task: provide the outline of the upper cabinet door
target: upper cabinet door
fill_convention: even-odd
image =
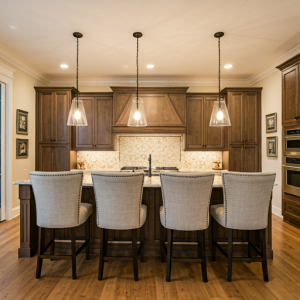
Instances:
[[[204,106],[204,119],[205,125],[204,123],[205,147],[207,149],[212,149],[216,150],[219,149],[221,150],[225,148],[225,142],[224,133],[226,129],[223,127],[219,127],[209,126],[210,121],[213,108],[214,104],[214,102],[218,100],[218,98],[216,97],[205,97]]]
[[[113,150],[112,139],[112,114],[113,116],[112,107],[112,97],[95,97],[94,100],[95,109],[94,110],[94,122],[95,126],[94,133],[95,134],[94,141],[95,147],[99,149]]]
[[[37,122],[36,126],[38,126],[38,142],[41,143],[49,143],[53,142],[54,138],[53,127],[53,121],[54,115],[53,113],[54,109],[53,92],[49,91],[44,91],[46,92],[39,92],[37,97],[38,107],[38,115]]]
[[[70,96],[71,96],[69,91],[61,91],[53,93],[54,99],[54,103],[53,126],[53,138],[56,143],[65,143],[63,144],[69,143],[70,139],[69,137],[70,135],[70,128],[67,124],[68,116],[70,108],[71,102]]]
[[[80,97],[80,98],[83,102],[84,107],[87,119],[88,126],[77,126],[76,129],[76,145],[75,150],[91,150],[95,149],[94,144],[95,146],[94,135],[94,97]]]
[[[229,115],[231,123],[231,125],[229,128],[229,143],[232,144],[243,144],[244,142],[244,93],[242,92],[236,91],[238,92],[228,92],[228,105]]]
[[[299,64],[298,64],[282,72],[282,86],[283,90],[282,95],[282,121],[283,125],[290,125],[298,123],[296,117],[300,116],[300,107],[299,90],[298,92],[299,86],[299,80],[298,76],[299,68]]]
[[[187,150],[194,150],[192,149],[204,150],[204,143],[205,145],[204,136],[204,100],[203,96],[198,98],[187,98],[187,131],[186,146]]]
[[[246,144],[257,144],[258,142],[258,130],[260,122],[260,100],[258,97],[258,93],[256,92],[245,92],[244,95],[244,118],[243,116],[244,122],[244,132],[243,141],[244,139]]]

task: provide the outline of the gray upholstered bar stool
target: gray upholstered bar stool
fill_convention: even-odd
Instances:
[[[163,205],[160,209],[160,220],[163,227],[161,227],[161,249],[162,261],[164,261],[164,251],[167,250],[167,262],[166,281],[169,282],[171,274],[171,261],[201,262],[203,281],[207,282],[206,258],[205,251],[205,231],[209,225],[209,209],[214,177],[214,173],[188,173],[164,172],[160,174],[163,201]],[[173,230],[186,231],[197,231],[198,249],[198,258],[190,258],[188,259],[172,257],[173,235]],[[168,248],[165,247],[165,239],[164,228],[167,228],[168,242]]]
[[[141,261],[144,261],[144,224],[146,220],[147,212],[147,207],[142,204],[143,187],[144,179],[144,173],[140,172],[129,173],[121,172],[93,172],[92,177],[96,201],[97,213],[97,225],[100,229],[100,254],[98,280],[102,280],[103,274],[104,262],[114,260],[133,261],[134,273],[134,279],[138,282],[138,263],[137,258],[141,253]],[[125,257],[107,256],[107,242],[108,230],[131,230],[132,234],[132,241],[133,257]],[[140,233],[140,246],[137,250],[137,228],[141,228]]]
[[[265,230],[268,224],[268,217],[271,195],[276,175],[276,173],[252,173],[230,172],[223,172],[222,175],[223,184],[224,204],[212,205],[210,209],[210,213],[212,217],[212,260],[216,261],[216,246],[228,259],[228,275],[227,279],[230,283],[232,272],[232,262],[262,262],[264,280],[268,281],[267,261],[266,250]],[[244,230],[248,231],[248,257],[232,257],[233,245],[233,230]],[[228,254],[221,248],[216,237],[214,220],[218,222],[222,227],[228,228]],[[260,249],[253,245],[249,239],[249,231],[259,231],[260,241]],[[251,246],[261,257],[251,257],[251,250]]]
[[[43,259],[72,259],[72,278],[76,280],[76,257],[85,246],[86,248],[86,259],[90,259],[90,216],[93,211],[92,205],[88,203],[81,203],[82,184],[83,172],[29,172],[35,199],[37,219],[37,224],[39,232],[38,243],[38,253],[36,274],[36,278],[40,279]],[[55,228],[71,228],[71,255],[55,255]],[[85,222],[86,234],[85,241],[76,252],[76,228]],[[45,228],[50,228],[50,241],[45,247]],[[50,255],[45,254],[50,245]]]

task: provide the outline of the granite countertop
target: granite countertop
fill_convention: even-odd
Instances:
[[[154,176],[149,178],[148,176],[145,176],[144,183],[144,187],[154,188],[157,187],[161,187],[160,178],[159,176]],[[85,175],[83,181],[83,186],[88,187],[88,186],[92,187],[93,184],[92,183],[91,176],[89,176]],[[213,187],[222,187],[222,177],[220,176],[215,176],[214,180]],[[12,184],[16,185],[31,185],[31,181],[29,180],[24,180],[22,181],[17,181]]]

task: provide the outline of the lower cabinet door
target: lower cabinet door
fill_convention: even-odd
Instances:
[[[229,171],[242,172],[259,172],[259,159],[258,146],[256,145],[230,145],[229,154]]]
[[[242,145],[230,145],[229,154],[229,171],[242,172],[243,172],[243,150],[244,150]]]
[[[52,144],[40,144],[39,147],[38,166],[37,171],[41,171],[48,172],[54,171],[53,166],[54,168],[54,145]]]
[[[53,167],[54,171],[70,171],[70,149],[69,145],[59,145],[57,144],[53,150],[54,150],[54,165]]]
[[[259,172],[259,159],[258,146],[256,145],[246,145],[244,148],[243,152],[244,156],[243,167],[243,172]]]

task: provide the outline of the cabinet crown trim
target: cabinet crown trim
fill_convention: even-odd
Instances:
[[[278,69],[282,71],[294,65],[295,64],[299,63],[300,61],[300,52],[299,54],[293,57],[281,64],[276,67]]]

